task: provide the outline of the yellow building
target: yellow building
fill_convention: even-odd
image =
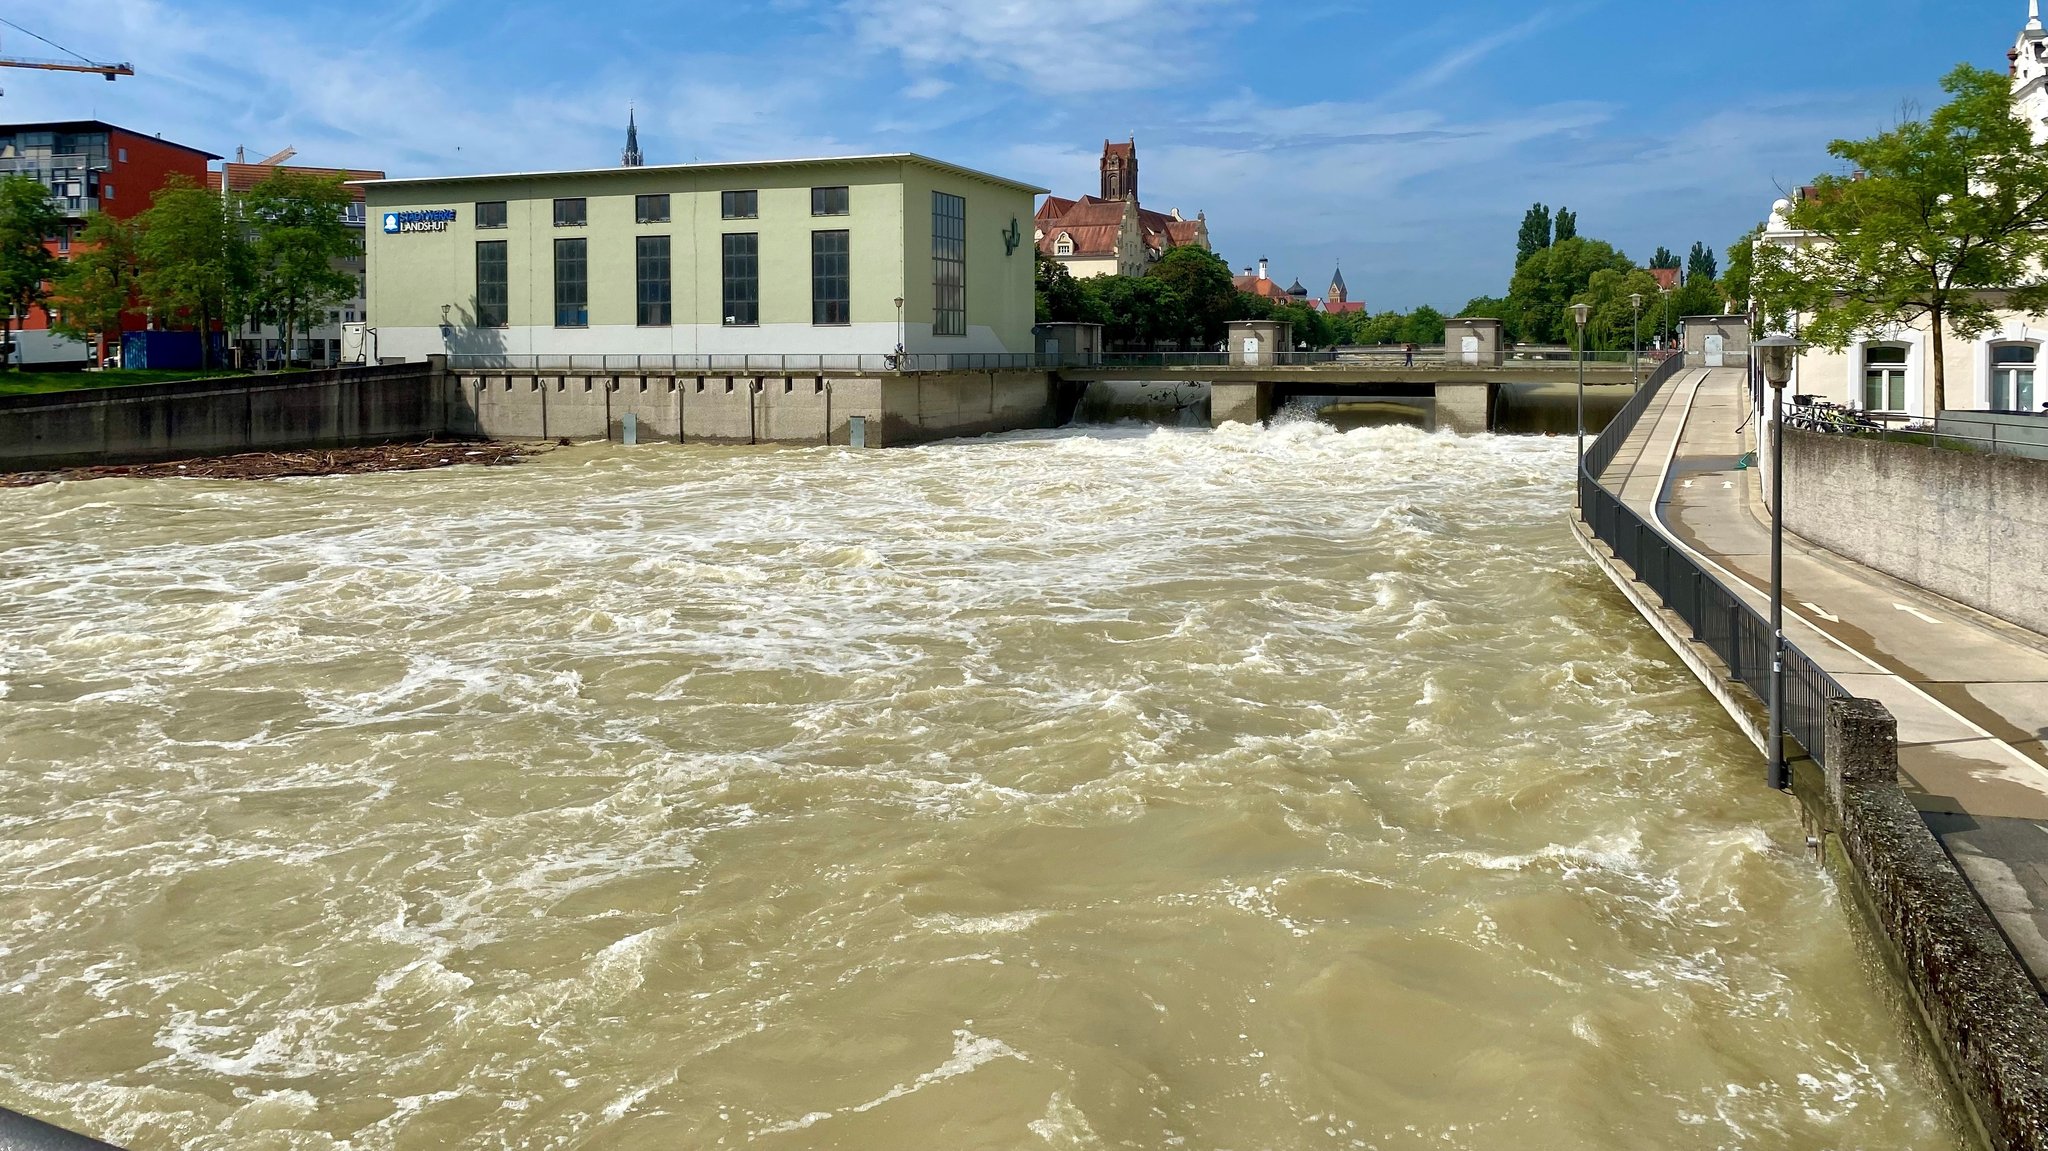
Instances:
[[[368,214],[367,309],[374,358],[412,360],[435,354],[703,356],[741,354],[951,354],[1030,353],[1035,304],[1030,225],[1039,188],[912,154],[741,164],[702,164],[364,182]]]

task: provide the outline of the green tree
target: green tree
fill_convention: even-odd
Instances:
[[[1323,349],[1336,346],[1338,334],[1331,317],[1310,305],[1297,301],[1276,305],[1272,318],[1293,323],[1293,340],[1296,345],[1305,345],[1311,349]]]
[[[1577,214],[1565,208],[1559,208],[1556,213],[1553,246],[1578,237]]]
[[[185,176],[174,176],[156,193],[151,207],[138,216],[139,297],[161,324],[194,327],[201,333],[203,366],[212,367],[210,333],[216,323],[233,327],[242,320],[241,308],[251,280],[249,246],[240,227],[231,224],[219,196],[202,189]]]
[[[1635,268],[1604,267],[1592,273],[1585,289],[1574,297],[1572,303],[1584,302],[1592,306],[1588,329],[1589,346],[1596,349],[1623,350],[1633,347],[1639,332],[1646,340],[1655,330],[1659,283],[1648,271]],[[1641,296],[1641,327],[1637,327],[1637,309],[1631,295]]]
[[[1188,338],[1187,306],[1177,291],[1162,281],[1146,277],[1128,277],[1108,275],[1078,281],[1087,302],[1087,314],[1091,321],[1103,324],[1105,340],[1113,344],[1130,345],[1151,345],[1160,341]]]
[[[1673,295],[1670,305],[1673,322],[1687,317],[1720,315],[1726,312],[1726,301],[1718,281],[1696,277],[1687,279]]]
[[[1036,277],[1036,314],[1038,323],[1088,322],[1087,296],[1066,266],[1040,250],[1034,249]]]
[[[1747,311],[1751,298],[1755,264],[1756,244],[1763,231],[1762,225],[1757,225],[1727,249],[1727,270],[1721,281],[1722,290],[1734,311]]]
[[[1703,242],[1696,241],[1688,256],[1686,264],[1686,280],[1701,279],[1713,281],[1719,278],[1718,262],[1714,251],[1706,247]]]
[[[107,333],[119,331],[123,315],[130,309],[137,278],[137,232],[126,222],[98,212],[91,214],[74,244],[72,258],[62,266],[54,284],[51,301],[58,311],[57,330],[75,338],[94,342],[97,362],[105,362]]]
[[[1238,292],[1228,265],[1215,254],[1194,246],[1182,246],[1169,250],[1146,274],[1178,293],[1186,309],[1187,338],[1196,339],[1204,348],[1224,341]]]
[[[1402,342],[1420,345],[1435,345],[1445,342],[1446,318],[1440,311],[1429,305],[1421,305],[1406,317],[1401,334]]]
[[[1536,253],[1551,246],[1552,240],[1552,220],[1550,208],[1538,202],[1526,212],[1519,232],[1516,264],[1518,268]]]
[[[295,337],[309,335],[315,319],[334,305],[353,296],[356,279],[335,265],[356,252],[356,234],[342,220],[352,198],[340,175],[325,176],[279,168],[254,187],[240,203],[244,219],[253,226],[256,236],[252,254],[254,298],[260,312],[278,324],[287,355]]]
[[[1951,99],[1924,121],[1912,121],[1865,140],[1836,140],[1829,152],[1858,171],[1858,176],[1821,176],[1812,195],[1793,205],[1787,223],[1815,237],[1768,270],[1759,267],[1762,290],[1772,308],[1794,307],[1811,315],[1802,333],[1807,339],[1838,351],[1863,334],[1884,326],[1928,322],[1933,410],[1946,408],[1944,340],[1948,331],[1968,340],[1996,326],[2000,307],[2035,312],[2048,303],[2048,157],[2033,146],[2029,125],[2014,115],[2010,79],[2001,73],[1963,65],[1950,72],[1941,83]]]
[[[1666,247],[1659,246],[1649,264],[1648,268],[1662,270],[1675,270],[1683,267],[1680,258]]]
[[[1541,343],[1562,343],[1568,334],[1564,309],[1586,291],[1595,273],[1604,270],[1627,272],[1635,268],[1625,255],[1603,241],[1575,237],[1558,242],[1537,255],[1514,274],[1509,296],[1509,316],[1502,317],[1521,341]]]
[[[1500,297],[1480,296],[1468,301],[1458,313],[1459,317],[1504,319],[1511,306],[1508,300]]]
[[[33,178],[18,174],[0,178],[0,305],[7,313],[0,317],[0,342],[12,349],[15,316],[27,319],[34,307],[46,301],[58,261],[45,245],[64,223],[45,185]],[[10,357],[10,364],[18,362],[19,357]]]

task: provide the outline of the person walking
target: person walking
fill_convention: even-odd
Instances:
[[[1404,344],[1404,366],[1411,368],[1414,366],[1414,362],[1417,345],[1412,342]]]

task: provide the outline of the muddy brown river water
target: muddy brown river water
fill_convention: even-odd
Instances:
[[[257,483],[109,480],[0,492],[0,1104],[149,1150],[167,1148],[1170,1148],[1211,1149],[1958,1148],[1951,1111],[1787,802],[1764,791],[1754,751],[1570,541],[1570,442],[1299,425],[1269,431],[1073,430],[894,451],[578,447],[520,467]]]

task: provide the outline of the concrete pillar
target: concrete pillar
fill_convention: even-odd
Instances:
[[[1495,384],[1481,383],[1440,383],[1436,385],[1435,422],[1438,429],[1470,435],[1481,435],[1491,431]]]
[[[1227,423],[1235,422],[1258,425],[1271,415],[1272,385],[1268,383],[1218,383],[1211,386],[1211,405],[1212,427],[1220,427]]]
[[[452,433],[450,386],[460,386],[449,374],[447,354],[429,354],[427,358],[428,369],[427,384],[430,401],[430,418],[435,426],[434,435],[446,436]]]
[[[1846,792],[1857,787],[1898,787],[1899,774],[1897,721],[1884,705],[1874,700],[1851,698],[1831,700],[1827,707],[1824,738],[1826,757],[1825,771],[1829,800],[1835,811],[1843,811]]]

